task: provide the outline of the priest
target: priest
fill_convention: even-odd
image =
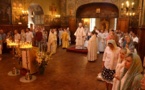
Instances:
[[[79,26],[74,34],[76,37],[76,44],[75,48],[78,49],[83,49],[84,47],[84,43],[86,34],[84,29],[81,22],[80,24],[79,22]]]

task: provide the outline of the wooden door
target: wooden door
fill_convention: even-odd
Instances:
[[[128,32],[129,24],[129,18],[118,18],[118,20],[117,29],[120,30],[125,33],[126,32]]]
[[[76,18],[74,17],[69,17],[69,25],[71,36],[71,42],[74,43],[75,43],[75,38],[74,34],[76,30],[77,27],[76,22]]]

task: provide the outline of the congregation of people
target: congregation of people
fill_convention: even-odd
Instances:
[[[145,88],[145,76],[143,76],[144,72],[143,71],[143,66],[142,61],[144,60],[141,60],[139,55],[138,54],[138,48],[139,38],[138,38],[136,33],[131,31],[128,33],[121,32],[120,30],[116,30],[110,29],[108,33],[108,30],[100,30],[96,28],[98,27],[94,27],[94,29],[91,33],[89,30],[86,34],[84,34],[86,30],[84,29],[82,24],[79,24],[79,26],[74,35],[76,36],[76,49],[81,49],[86,48],[88,49],[88,53],[87,58],[89,62],[96,61],[99,53],[103,53],[101,74],[97,74],[100,75],[101,75],[99,79],[100,80],[104,81],[106,84],[106,90],[144,90]],[[97,75],[97,80],[98,78],[98,76]]]
[[[106,30],[100,30],[96,27],[94,27],[94,29],[91,33],[90,30],[86,31],[81,22],[79,25],[75,33],[74,34],[76,37],[76,44],[75,49],[86,49],[88,50],[87,59],[89,62],[97,61],[98,57],[98,54],[103,54],[102,62],[101,75],[101,80],[105,82],[106,82],[106,90],[145,90],[145,76],[143,76],[143,65],[139,55],[138,54],[138,48],[139,38],[138,38],[136,33],[131,31],[128,33],[124,33],[119,30],[112,30],[114,29]],[[30,30],[29,28],[25,29],[22,29],[20,33],[18,30],[14,30],[14,32],[10,31],[5,34],[3,30],[1,28],[0,33],[0,55],[6,51],[9,51],[7,47],[6,46],[6,39],[8,39],[12,40],[16,42],[23,42],[32,43],[34,47],[35,46],[38,47],[40,51],[46,52],[49,54],[53,54],[57,53],[57,47],[61,45],[63,49],[65,49],[69,47],[71,43],[71,40],[69,28],[59,28],[58,30],[55,28],[50,29],[49,32],[44,29],[46,28],[42,27],[36,27],[35,30]]]
[[[1,42],[0,49],[0,54],[4,53],[8,53],[10,50],[11,52],[10,48],[8,48],[6,43],[7,39],[11,40],[12,42],[23,43],[29,43],[33,45],[34,46],[39,48],[39,51],[45,52],[53,54],[57,53],[56,52],[56,50],[58,46],[62,46],[62,48],[67,48],[69,46],[70,42],[70,33],[69,28],[59,28],[58,30],[55,28],[51,28],[49,31],[49,33],[43,26],[40,26],[36,27],[36,28],[32,30],[29,28],[23,29],[19,31],[18,30],[10,31],[6,32],[5,34],[3,29],[0,29],[0,44]]]

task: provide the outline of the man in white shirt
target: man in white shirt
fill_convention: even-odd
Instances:
[[[132,32],[132,36],[133,42],[134,42],[138,43],[139,39],[134,32],[133,34]]]
[[[31,32],[29,28],[27,28],[26,31],[26,42],[32,43],[33,37],[34,37],[32,32]]]
[[[15,42],[19,42],[20,40],[20,35],[17,30],[14,30],[14,40]]]
[[[134,52],[138,53],[137,52],[139,39],[135,33],[132,33],[132,37],[133,43],[135,47]]]

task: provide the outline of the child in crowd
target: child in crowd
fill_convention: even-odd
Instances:
[[[120,50],[120,49],[116,44],[115,40],[108,40],[108,45],[105,50],[103,56],[103,64],[102,77],[105,82],[106,82],[106,86],[107,90],[111,90],[112,88],[112,82],[114,77],[115,71],[116,66],[118,61]]]
[[[112,90],[117,90],[118,88],[119,82],[124,69],[125,61],[125,57],[127,53],[127,49],[126,48],[122,48],[120,51],[120,53],[117,65],[115,71],[113,82],[113,85]]]

